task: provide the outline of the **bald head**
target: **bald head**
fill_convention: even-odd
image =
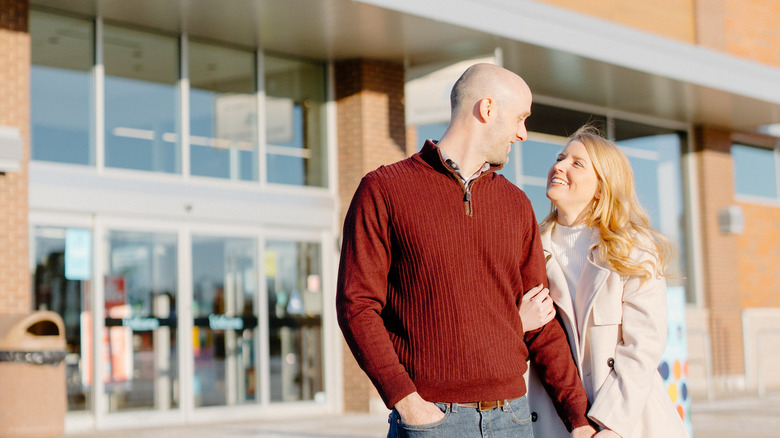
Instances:
[[[478,101],[486,97],[495,99],[502,104],[506,99],[517,98],[519,93],[526,93],[530,94],[530,90],[525,82],[516,74],[502,67],[487,63],[479,63],[471,66],[462,74],[453,87],[450,98],[453,115],[465,111],[471,112],[473,105]]]

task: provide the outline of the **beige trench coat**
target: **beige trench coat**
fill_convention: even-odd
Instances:
[[[541,236],[545,254],[550,294],[556,304],[590,403],[588,417],[603,428],[607,427],[625,438],[667,438],[688,437],[687,431],[668,394],[657,370],[665,347],[667,327],[666,286],[664,278],[653,278],[642,283],[638,277],[626,277],[614,272],[599,258],[596,248],[600,234],[595,229],[587,262],[579,279],[574,306],[563,271],[550,252],[550,231]],[[544,389],[532,370],[528,376],[528,392],[536,438],[569,436]]]

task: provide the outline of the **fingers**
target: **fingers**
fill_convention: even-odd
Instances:
[[[548,314],[547,314],[542,318],[543,324],[545,324],[551,321],[555,317],[556,313],[556,312],[553,306]]]
[[[549,299],[549,288],[543,288],[543,285],[540,284],[526,292],[523,297],[521,301],[530,301],[538,303],[542,303]]]
[[[543,286],[544,285],[540,284],[532,288],[525,293],[522,298],[522,301],[530,301],[542,291],[543,291]]]

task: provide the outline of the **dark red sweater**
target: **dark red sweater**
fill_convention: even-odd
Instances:
[[[523,377],[529,353],[542,375],[558,389],[557,405],[568,425],[586,425],[587,399],[578,376],[565,335],[557,320],[524,336],[518,309],[523,291],[547,281],[543,254],[537,225],[528,197],[517,187],[492,169],[472,182],[469,206],[461,180],[442,161],[439,150],[429,141],[417,155],[366,174],[358,188],[345,219],[337,295],[337,311],[340,326],[355,358],[374,383],[388,408],[415,390],[429,402],[473,402],[516,398],[527,393]]]

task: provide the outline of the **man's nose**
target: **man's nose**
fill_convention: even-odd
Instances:
[[[516,133],[516,138],[520,141],[526,141],[527,137],[527,130],[524,125],[523,123],[519,128]]]

